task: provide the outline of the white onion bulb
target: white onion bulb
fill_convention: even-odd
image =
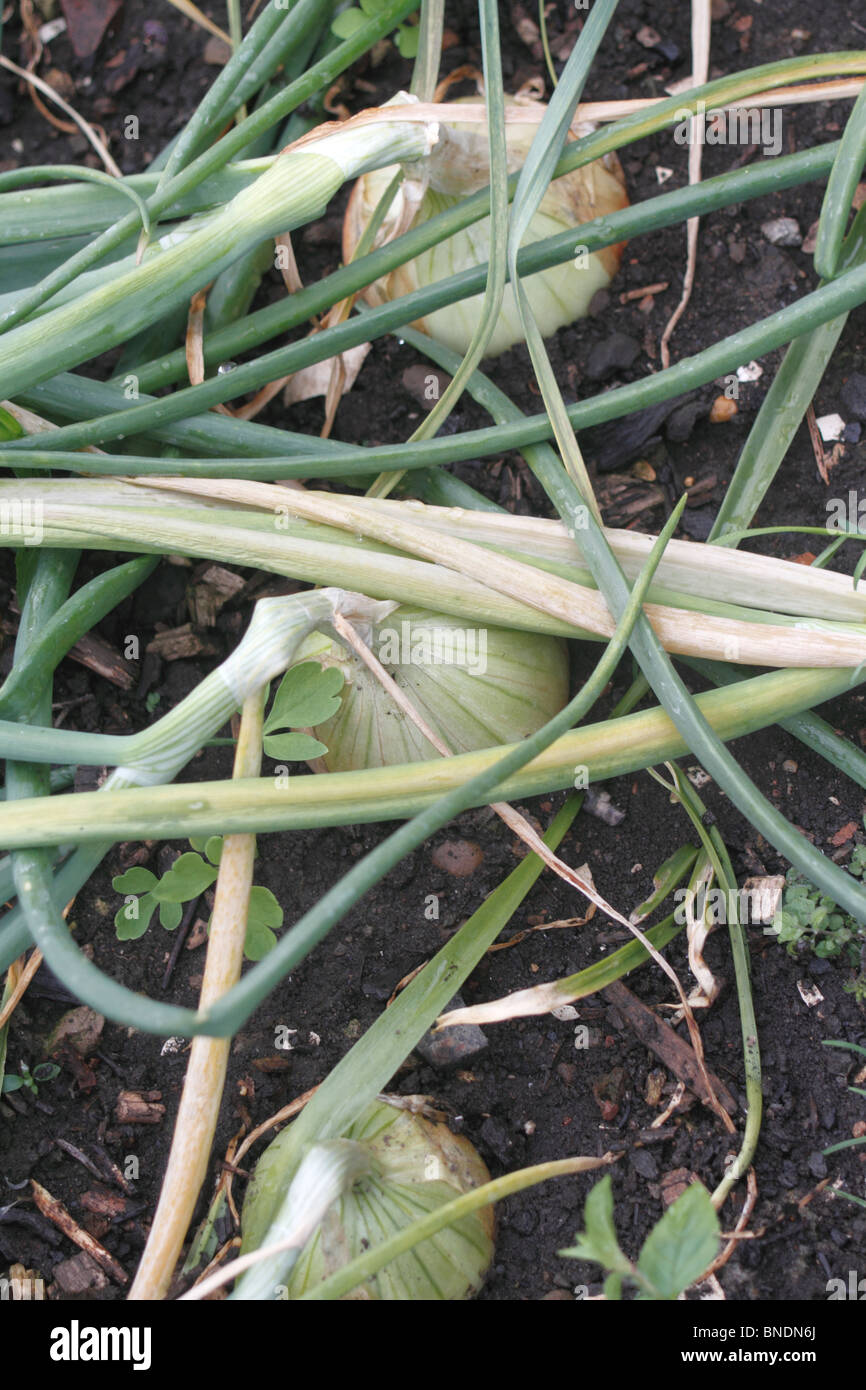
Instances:
[[[403,605],[373,626],[367,635],[368,645],[426,722],[456,754],[521,740],[538,729],[565,705],[569,695],[567,645],[561,638],[489,626],[462,623],[458,618]],[[338,713],[313,731],[329,750],[322,759],[329,772],[416,762],[437,757],[437,752],[360,659],[339,644],[318,639],[304,646],[300,655],[341,667],[346,680]]]
[[[621,165],[614,154],[609,154],[550,183],[523,244],[575,228],[575,258],[529,277],[523,282],[544,337],[584,316],[594,294],[609,283],[618,268],[622,244],[591,253],[580,252],[579,226],[628,205]],[[490,182],[485,124],[459,122],[459,102],[454,102],[455,118],[440,125],[440,140],[426,164],[430,182],[409,226],[423,222]],[[485,217],[398,268],[363,292],[367,302],[379,305],[489,260],[490,221]],[[393,166],[366,173],[356,182],[346,212],[343,230],[343,258],[348,263],[372,214],[397,169]],[[413,324],[455,350],[465,354],[478,321],[481,298],[480,294],[433,312]],[[509,284],[487,353],[491,357],[503,352],[524,337],[513,290]],[[507,124],[509,173],[521,168],[539,126],[535,122]],[[377,245],[407,227],[406,185],[398,191],[377,238]],[[512,98],[506,98],[508,107],[521,105]]]
[[[405,1105],[423,1097],[394,1098],[394,1103],[379,1098],[346,1133],[345,1139],[358,1148],[360,1177],[333,1203],[301,1252],[285,1286],[288,1300],[297,1299],[369,1248],[384,1241],[424,1215],[490,1180],[487,1168],[469,1141]],[[481,1286],[494,1254],[494,1210],[486,1205],[392,1260],[361,1286],[345,1296],[349,1300],[437,1301],[469,1299]],[[287,1129],[265,1150],[256,1167],[243,1210],[244,1250],[267,1243],[269,1217],[283,1193],[283,1152],[291,1132]]]

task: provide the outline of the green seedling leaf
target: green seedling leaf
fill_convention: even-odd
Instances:
[[[610,1273],[604,1283],[603,1290],[605,1297],[608,1301],[620,1301],[622,1296],[622,1275],[618,1273]]]
[[[2,1093],[11,1093],[21,1088],[26,1084],[24,1079],[20,1076],[12,1074],[8,1074],[3,1078],[2,1087]]]
[[[366,22],[364,14],[359,10],[353,8],[345,11],[335,17],[331,25],[331,31],[337,38],[346,39],[352,37]]]
[[[164,901],[160,903],[159,917],[162,927],[169,931],[174,931],[179,925],[182,919],[183,911],[181,903],[170,901]]]
[[[217,876],[217,870],[213,865],[206,862],[199,854],[188,852],[181,855],[163,877],[152,891],[155,898],[160,902],[182,903],[198,896],[213,883]]]
[[[189,842],[193,850],[204,856],[215,865],[219,864],[222,852],[223,837],[218,835],[202,836],[190,837]]]
[[[153,913],[157,906],[157,899],[149,892],[122,906],[114,917],[117,940],[138,940],[147,930]]]
[[[38,1064],[32,1071],[31,1075],[36,1082],[43,1083],[53,1080],[60,1074],[61,1069],[59,1065],[47,1062]]]
[[[279,903],[271,891],[261,886],[255,886],[251,889],[244,951],[245,956],[252,961],[260,960],[276,943],[276,937],[272,929],[280,927],[283,922],[283,911]]]
[[[712,1262],[717,1253],[720,1234],[719,1221],[708,1192],[701,1183],[693,1183],[672,1205],[650,1232],[642,1248],[637,1267],[641,1282],[645,1280],[652,1290],[644,1288],[638,1294],[639,1298],[673,1300],[696,1281]]]
[[[578,1234],[574,1247],[558,1252],[563,1256],[592,1261],[600,1264],[609,1271],[622,1275],[631,1273],[632,1265],[620,1248],[613,1220],[614,1205],[611,1176],[607,1175],[592,1188],[587,1198],[584,1211],[585,1230]]]
[[[417,57],[419,45],[419,29],[415,26],[401,26],[396,35],[396,46],[402,57],[410,59]]]
[[[138,894],[145,893],[152,889],[158,881],[156,875],[144,867],[132,867],[120,875],[112,879],[112,887],[118,892],[125,894]]]
[[[298,732],[276,735],[266,735],[263,741],[264,751],[268,757],[280,761],[304,761],[323,755],[327,750],[326,745],[309,735]]]
[[[323,669],[316,661],[307,661],[291,668],[283,678],[275,696],[271,710],[264,724],[265,733],[284,728],[314,727],[331,718],[339,708],[338,694],[344,683],[343,673],[334,667]]]

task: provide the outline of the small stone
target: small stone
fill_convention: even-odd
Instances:
[[[795,219],[788,217],[781,217],[762,223],[761,230],[764,238],[773,245],[788,247],[801,245],[802,237],[798,223]]]
[[[635,35],[637,42],[647,49],[653,49],[659,46],[661,39],[660,34],[653,28],[646,24],[639,29]]]
[[[618,331],[613,333],[593,348],[586,366],[586,375],[593,380],[601,380],[619,370],[629,368],[641,353],[640,345],[635,339],[624,333]]]
[[[839,439],[845,427],[845,422],[839,414],[833,413],[816,419],[816,424],[821,437],[824,442],[835,442]]]
[[[866,422],[866,374],[855,372],[848,377],[841,390],[840,396],[842,404],[848,414],[861,422]]]
[[[792,759],[785,759],[782,765],[784,771],[790,774],[798,773],[798,763]]]
[[[479,1136],[482,1143],[503,1164],[510,1162],[513,1148],[513,1142],[503,1125],[492,1117],[488,1117],[481,1127]]]
[[[593,786],[588,786],[584,794],[583,810],[610,826],[617,826],[625,817],[625,812],[612,804],[609,792],[596,790]]]
[[[649,1149],[636,1149],[631,1152],[629,1159],[630,1164],[639,1175],[647,1180],[655,1180],[659,1174],[658,1164]]]
[[[735,416],[738,410],[736,401],[728,397],[720,396],[713,401],[709,417],[710,423],[717,424],[726,422]]]
[[[432,852],[432,863],[438,868],[455,877],[468,877],[480,866],[484,857],[483,852],[477,843],[464,840],[448,840],[437,846]]]
[[[760,229],[771,246],[801,246],[802,237],[798,221],[793,217],[774,217],[768,222],[761,222]]]
[[[847,423],[840,437],[842,442],[855,444],[860,442],[862,427],[859,422],[854,421]]]
[[[414,1049],[434,1068],[445,1068],[463,1064],[487,1048],[488,1040],[480,1028],[475,1025],[458,1024],[438,1032],[428,1030]],[[446,1011],[464,1007],[464,1001],[458,993],[450,1002]]]
[[[809,1171],[813,1177],[820,1180],[827,1176],[827,1164],[824,1155],[819,1151],[815,1151],[809,1156],[808,1163]]]

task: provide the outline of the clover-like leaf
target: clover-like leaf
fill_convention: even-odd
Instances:
[[[414,59],[418,54],[420,30],[417,26],[403,25],[398,30],[396,36],[396,46],[402,57],[406,59]]]
[[[316,661],[307,661],[290,668],[283,677],[264,725],[265,733],[284,728],[293,729],[316,726],[331,718],[339,708],[339,694],[344,682],[343,673],[335,667],[322,668]]]
[[[155,898],[160,902],[182,903],[198,896],[213,883],[217,876],[217,870],[213,865],[208,863],[197,853],[188,852],[181,854],[152,890]]]
[[[140,866],[133,866],[122,874],[112,879],[112,887],[118,892],[125,894],[136,894],[145,893],[152,889],[157,882],[157,877],[149,870]]]
[[[261,886],[255,886],[251,889],[244,952],[248,960],[257,961],[269,952],[277,942],[273,929],[283,924],[283,911],[279,903],[271,891]]]
[[[275,735],[266,735],[263,741],[264,751],[268,757],[280,761],[303,761],[323,755],[327,750],[326,745],[309,735],[299,732],[293,732]]]
[[[169,931],[174,931],[180,924],[183,914],[182,903],[170,901],[161,901],[159,915],[161,927]]]
[[[360,10],[352,8],[344,11],[335,17],[331,25],[331,32],[336,36],[343,39],[348,39],[360,29],[365,23],[365,16]]]
[[[115,916],[115,928],[118,941],[139,939],[147,930],[153,913],[157,906],[157,900],[152,893],[146,893],[120,908]]]

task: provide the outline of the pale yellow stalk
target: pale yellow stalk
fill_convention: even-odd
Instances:
[[[222,1097],[231,1038],[195,1037],[192,1046],[167,1169],[151,1231],[129,1296],[130,1301],[154,1301],[164,1298],[180,1253],[206,1173]],[[208,1009],[238,981],[241,969],[255,853],[255,836],[251,834],[226,835],[222,849],[199,1008]],[[262,720],[266,686],[245,700],[233,771],[234,778],[259,776],[262,755]]]

